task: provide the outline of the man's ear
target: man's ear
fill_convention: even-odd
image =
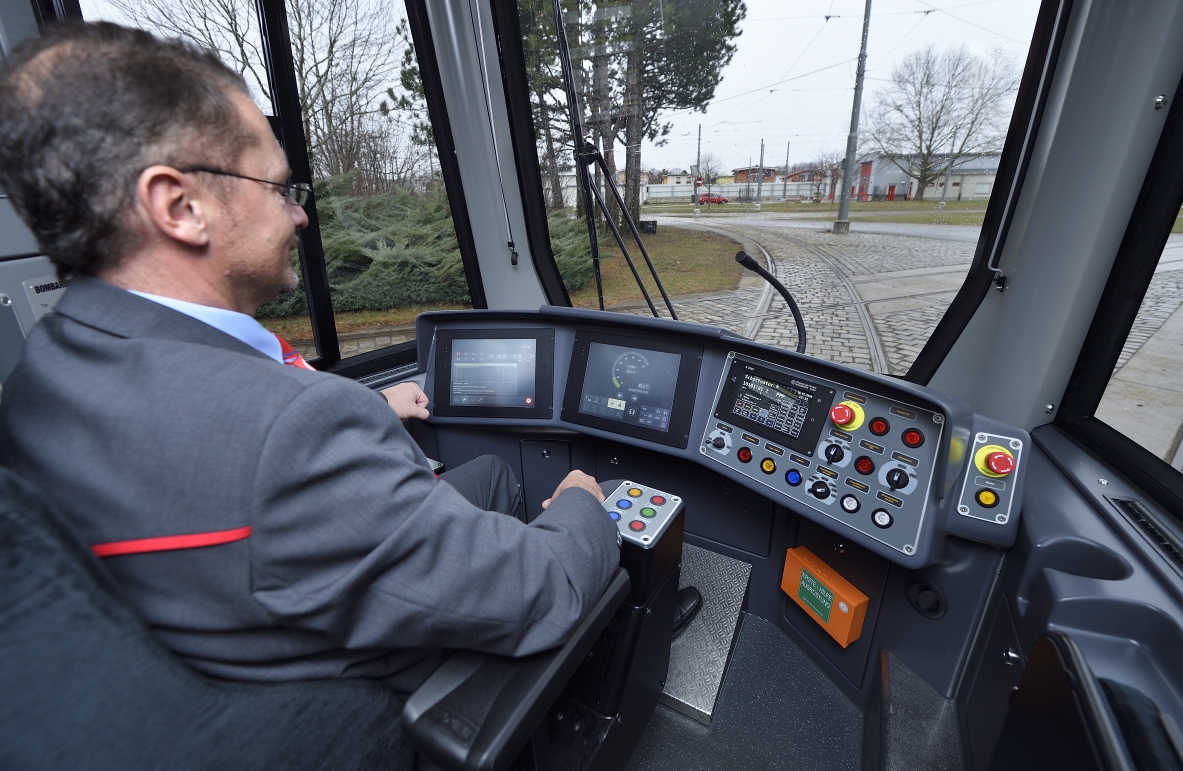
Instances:
[[[190,177],[168,166],[159,165],[146,168],[138,178],[137,193],[137,207],[145,225],[163,236],[187,246],[200,248],[208,245],[210,240],[210,219],[213,194],[207,187],[195,185]]]

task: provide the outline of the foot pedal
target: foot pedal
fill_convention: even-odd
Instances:
[[[750,564],[687,544],[683,548],[680,587],[695,586],[702,595],[702,608],[681,635],[673,641],[670,662],[661,703],[705,725],[710,725],[715,705],[729,662],[738,628],[740,612],[752,569]]]

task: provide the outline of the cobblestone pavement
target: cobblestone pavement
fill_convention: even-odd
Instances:
[[[910,236],[864,233],[837,236],[821,231],[765,227],[746,223],[710,222],[717,232],[729,232],[763,246],[771,257],[775,275],[789,288],[803,315],[808,337],[807,354],[868,370],[904,374],[928,338],[961,285],[976,247],[972,242]],[[742,287],[727,298],[725,293],[716,294],[708,300],[674,301],[680,319],[719,325],[743,334],[760,308],[756,293]],[[783,300],[776,294],[756,327],[755,340],[789,349],[796,348],[797,334],[794,321]],[[670,219],[666,225],[685,225]]]
[[[1183,303],[1183,270],[1172,270],[1155,274],[1121,353],[1114,371],[1115,375],[1150,338]]]

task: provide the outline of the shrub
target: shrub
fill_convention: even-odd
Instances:
[[[390,193],[363,196],[351,195],[353,173],[316,182],[317,212],[335,312],[372,310],[381,311],[411,304],[430,303],[464,304],[471,301],[446,193],[440,184],[423,194],[396,188]],[[584,221],[568,219],[562,212],[550,215],[548,222],[557,265],[569,291],[585,288],[594,275]],[[256,315],[260,318],[278,318],[308,314],[303,281],[295,290],[261,307]]]

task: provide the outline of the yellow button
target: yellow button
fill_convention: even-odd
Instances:
[[[641,489],[635,487],[628,490],[627,493],[630,497],[635,497],[633,498],[639,497],[643,494]]]
[[[994,507],[998,502],[998,495],[991,490],[987,489],[980,489],[976,495],[977,502],[982,506],[988,508]]]
[[[761,463],[761,470],[767,474],[771,474],[775,472],[776,468],[775,462],[770,458],[765,458]]]

